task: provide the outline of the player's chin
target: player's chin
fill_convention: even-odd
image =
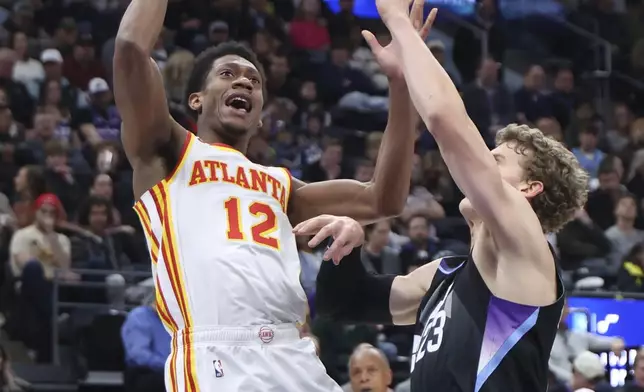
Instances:
[[[250,131],[251,126],[248,120],[246,119],[235,117],[225,118],[221,119],[221,123],[225,131],[230,134],[243,135]]]

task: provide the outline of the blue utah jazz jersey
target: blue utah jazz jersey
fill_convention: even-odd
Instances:
[[[545,392],[547,388],[549,357],[564,304],[564,290],[561,281],[557,275],[557,301],[552,305],[540,307],[517,304],[494,296],[487,287],[471,257],[444,257],[419,309],[411,362],[411,379],[412,391],[423,392]]]

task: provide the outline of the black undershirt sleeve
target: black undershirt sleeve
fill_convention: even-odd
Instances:
[[[335,265],[332,261],[323,261],[317,277],[315,308],[318,314],[328,317],[336,321],[351,323],[382,324],[392,325],[392,317],[389,305],[389,300],[393,281],[396,275],[382,275],[367,272],[361,260],[362,247],[354,249],[350,254],[342,259],[339,265]]]

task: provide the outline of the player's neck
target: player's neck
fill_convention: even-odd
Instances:
[[[236,150],[240,151],[242,154],[246,155],[249,142],[249,138],[247,137],[236,138],[230,137],[226,137],[215,131],[204,126],[203,127],[198,124],[198,128],[197,135],[201,141],[210,144],[223,144],[231,147]]]

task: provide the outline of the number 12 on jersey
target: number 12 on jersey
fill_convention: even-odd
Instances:
[[[274,212],[270,206],[264,203],[258,202],[253,202],[248,206],[248,211],[254,218],[264,218],[260,222],[251,226],[250,230],[251,240],[258,244],[279,250],[280,246],[278,239],[271,236],[270,235],[277,230],[277,218]],[[240,203],[240,199],[236,197],[231,197],[224,202],[224,207],[226,211],[227,227],[228,227],[226,235],[229,240],[240,241],[245,241],[247,240],[242,223],[242,219]]]

